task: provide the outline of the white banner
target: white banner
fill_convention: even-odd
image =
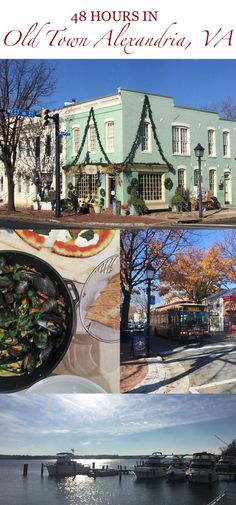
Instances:
[[[86,0],[63,2],[52,0],[44,4],[30,0],[4,2],[4,7],[1,11],[0,26],[0,49],[2,58],[91,59],[169,59],[214,58],[236,59],[236,4],[234,0],[227,0],[223,3],[212,0],[200,0],[196,3],[185,0],[146,0],[129,1],[125,0]]]

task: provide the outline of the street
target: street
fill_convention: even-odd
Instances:
[[[207,339],[200,343],[193,343],[187,344],[169,340],[159,337],[152,337],[150,357],[147,358],[147,362],[148,368],[146,376],[139,384],[135,384],[129,392],[138,393],[161,393],[165,394],[172,393],[212,394],[221,393],[236,393],[236,338],[226,338],[218,336]]]

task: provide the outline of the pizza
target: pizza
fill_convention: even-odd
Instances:
[[[19,236],[26,242],[33,247],[39,250],[43,247],[46,239],[45,235],[35,232],[32,230],[15,230],[18,236]]]
[[[109,280],[107,286],[103,288],[96,299],[92,303],[89,307],[86,313],[86,319],[97,322],[106,326],[110,327],[114,330],[119,330],[120,324],[120,275],[121,274],[117,273]]]
[[[93,256],[99,253],[109,245],[115,235],[115,230],[104,229],[102,230],[94,230],[90,229],[86,230],[70,230],[65,229],[61,230],[50,230],[49,232],[29,230],[16,230],[17,235],[21,237],[26,242],[33,247],[39,250],[44,247],[50,248],[53,253],[64,256],[82,258]]]

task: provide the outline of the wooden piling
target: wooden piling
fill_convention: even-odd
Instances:
[[[42,462],[41,467],[41,477],[43,477],[44,469],[44,465]]]
[[[23,476],[26,477],[27,477],[28,471],[28,464],[24,464],[23,467]]]

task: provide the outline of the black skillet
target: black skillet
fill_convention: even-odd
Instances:
[[[8,264],[13,265],[17,264],[22,266],[24,265],[28,267],[33,268],[37,271],[48,276],[55,284],[57,286],[59,294],[63,297],[66,305],[66,333],[62,343],[52,354],[47,363],[39,366],[31,373],[24,373],[20,375],[5,377],[0,377],[0,393],[5,393],[16,392],[28,387],[46,377],[55,369],[65,354],[71,341],[76,325],[76,315],[75,306],[79,300],[79,295],[72,281],[65,281],[57,271],[46,262],[33,255],[10,250],[0,250],[0,257],[2,256],[6,258]]]

